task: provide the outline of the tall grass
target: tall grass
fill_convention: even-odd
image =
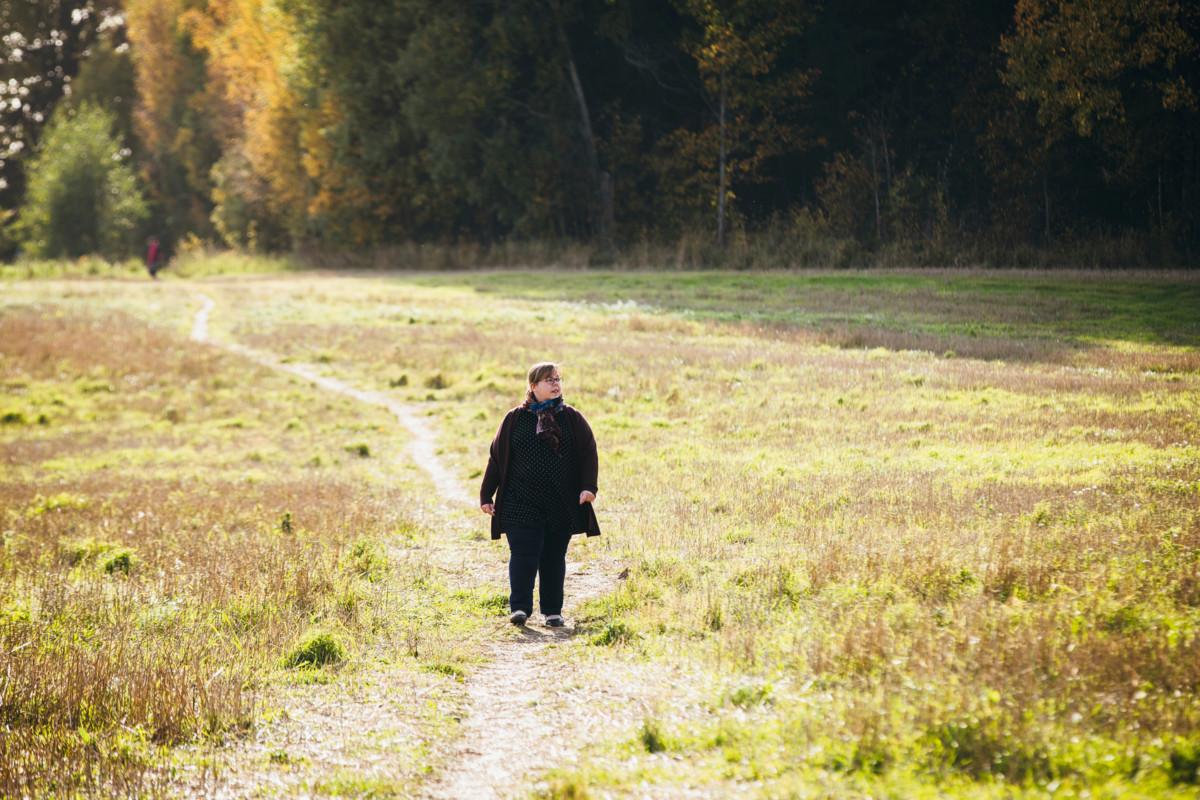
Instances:
[[[6,264],[0,264],[0,280],[8,281],[32,279],[98,278],[130,278],[147,275],[143,264],[135,258],[122,261],[110,261],[99,256],[85,256],[74,260],[40,260],[28,259]]]
[[[711,230],[688,229],[669,237],[628,239],[611,250],[582,240],[509,240],[486,244],[479,242],[409,242],[351,248],[305,245],[291,252],[265,253],[231,251],[194,239],[184,242],[162,272],[165,277],[201,278],[220,275],[267,274],[304,270],[369,271],[419,270],[459,272],[481,269],[586,269],[706,271],[711,270],[759,271],[935,268],[1007,270],[1129,270],[1194,269],[1195,255],[1159,238],[1133,232],[1068,234],[1047,242],[1014,244],[1011,236],[1001,234],[943,237],[936,242],[923,240],[866,243],[836,234],[821,215],[805,213],[779,219],[753,230],[733,230],[722,248]],[[21,260],[0,266],[0,279],[145,277],[144,264],[136,258],[110,263],[96,255],[72,261]]]
[[[629,657],[701,667],[720,690],[705,707],[670,705],[623,741],[594,748],[560,784],[603,791],[760,787],[767,796],[937,795],[1038,796],[1057,790],[1111,795],[1194,795],[1200,734],[1199,453],[1200,338],[1191,315],[1196,283],[1185,277],[913,274],[783,275],[719,273],[702,276],[568,272],[358,277],[291,276],[205,288],[236,315],[227,328],[240,340],[424,407],[442,429],[442,452],[466,481],[477,481],[497,419],[520,398],[524,368],[546,356],[561,361],[567,398],[588,415],[601,446],[600,539],[573,545],[573,559],[599,548],[624,560],[629,573],[611,595],[578,610],[592,670]],[[343,485],[321,497],[294,465],[315,448],[350,465],[373,460],[345,454],[363,435],[312,430],[321,410],[283,392],[259,392],[253,414],[213,385],[225,368],[215,363],[190,395],[172,400],[183,421],[208,419],[264,461],[237,460],[210,475],[214,496],[233,493],[237,470],[269,468],[287,480],[264,481],[249,495],[266,513],[223,508],[185,530],[220,531],[257,566],[236,579],[289,613],[245,623],[247,643],[301,634],[300,609],[355,629],[329,602],[348,574],[371,586],[358,562],[371,549],[349,546],[334,560],[322,541],[342,541],[339,522],[354,493]],[[106,497],[105,484],[73,479],[52,495],[19,470],[8,503],[23,509],[8,569],[43,563],[63,577],[127,591],[180,558],[177,580],[219,586],[220,578],[183,554],[183,534],[110,522],[150,506],[144,498],[80,507],[71,497]],[[66,441],[36,435],[40,413],[59,425],[51,398],[32,399],[76,344],[37,345],[84,337],[24,334],[14,356],[30,375],[3,442],[10,463],[61,466]],[[130,384],[113,358],[109,372],[54,381],[73,413],[100,413],[117,406],[164,419],[166,402],[120,395]],[[131,548],[142,561],[128,577],[70,564],[65,551],[86,537]],[[279,454],[261,439],[262,418],[305,437]],[[284,508],[294,512],[310,556],[276,530]],[[297,498],[312,494],[320,522],[302,519]],[[315,565],[302,576],[275,566],[299,561]],[[238,608],[231,589],[213,603]]]
[[[626,558],[630,572],[617,591],[581,613],[598,659],[633,657],[700,663],[732,692],[705,711],[681,710],[656,721],[655,748],[690,768],[671,778],[635,736],[642,758],[600,750],[571,780],[605,786],[763,780],[776,795],[834,786],[846,793],[984,792],[998,782],[1035,795],[1051,784],[1110,792],[1190,793],[1189,761],[1200,732],[1200,615],[1196,610],[1200,461],[1194,442],[1200,340],[1182,310],[1195,286],[1164,277],[1142,291],[1113,279],[1023,277],[1029,284],[944,279],[940,289],[911,276],[889,274],[824,285],[825,278],[716,275],[710,281],[559,274],[549,283],[538,276],[474,276],[261,286],[243,334],[304,360],[325,352],[331,369],[428,406],[448,432],[444,454],[477,477],[496,419],[518,397],[524,365],[548,356],[562,361],[568,398],[588,414],[602,446],[601,516],[607,535],[597,542]],[[775,687],[748,711],[745,682]],[[780,315],[771,326],[743,321],[764,311]],[[631,296],[678,311],[679,315],[625,302]],[[297,316],[291,294],[317,299]],[[840,315],[849,321],[844,329],[824,325]]]
[[[189,743],[218,744],[243,735],[254,725],[280,674],[307,661],[290,658],[316,625],[350,643],[337,659],[317,658],[311,665],[331,670],[374,658],[376,648],[421,660],[394,642],[434,640],[429,609],[450,605],[432,586],[430,567],[417,550],[398,551],[395,543],[423,538],[400,491],[380,486],[361,457],[342,465],[344,441],[374,429],[376,449],[389,447],[384,414],[359,409],[353,418],[331,415],[330,399],[201,347],[126,315],[42,305],[0,307],[0,364],[10,416],[0,431],[0,457],[8,466],[0,483],[3,535],[0,571],[0,796],[155,795],[178,790],[172,747]],[[430,645],[421,657],[444,662],[458,652]],[[296,416],[317,424],[287,425]],[[154,301],[141,307],[154,318]],[[475,602],[468,595],[455,608]]]

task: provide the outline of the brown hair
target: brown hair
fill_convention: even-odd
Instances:
[[[539,362],[531,367],[528,372],[528,384],[532,386],[551,376],[554,372],[558,371],[558,365],[553,362]]]

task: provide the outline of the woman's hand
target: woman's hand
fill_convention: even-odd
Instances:
[[[481,511],[488,515],[494,515],[495,508],[493,503],[487,503],[481,505]]]
[[[579,498],[579,504],[592,503],[595,499],[596,495],[589,491],[585,490],[581,492]]]

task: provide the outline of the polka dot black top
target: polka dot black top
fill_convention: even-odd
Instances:
[[[509,471],[500,508],[502,528],[547,524],[553,531],[578,530],[577,510],[578,496],[572,497],[572,480],[577,468],[577,456],[570,425],[560,423],[560,441],[557,453],[536,435],[537,416],[533,411],[522,410],[515,421],[511,435]]]

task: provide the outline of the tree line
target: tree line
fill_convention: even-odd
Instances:
[[[699,237],[719,252],[730,240],[767,234],[842,242],[860,259],[890,248],[917,261],[944,259],[970,242],[1033,247],[1094,237],[1134,240],[1139,248],[1186,261],[1200,239],[1200,123],[1196,93],[1200,8],[1174,0],[889,1],[729,0],[391,0],[0,0],[0,252],[52,256],[128,250],[151,232],[175,247],[188,240],[266,251],[308,247],[350,250],[402,242],[583,241],[610,255],[633,243]]]

